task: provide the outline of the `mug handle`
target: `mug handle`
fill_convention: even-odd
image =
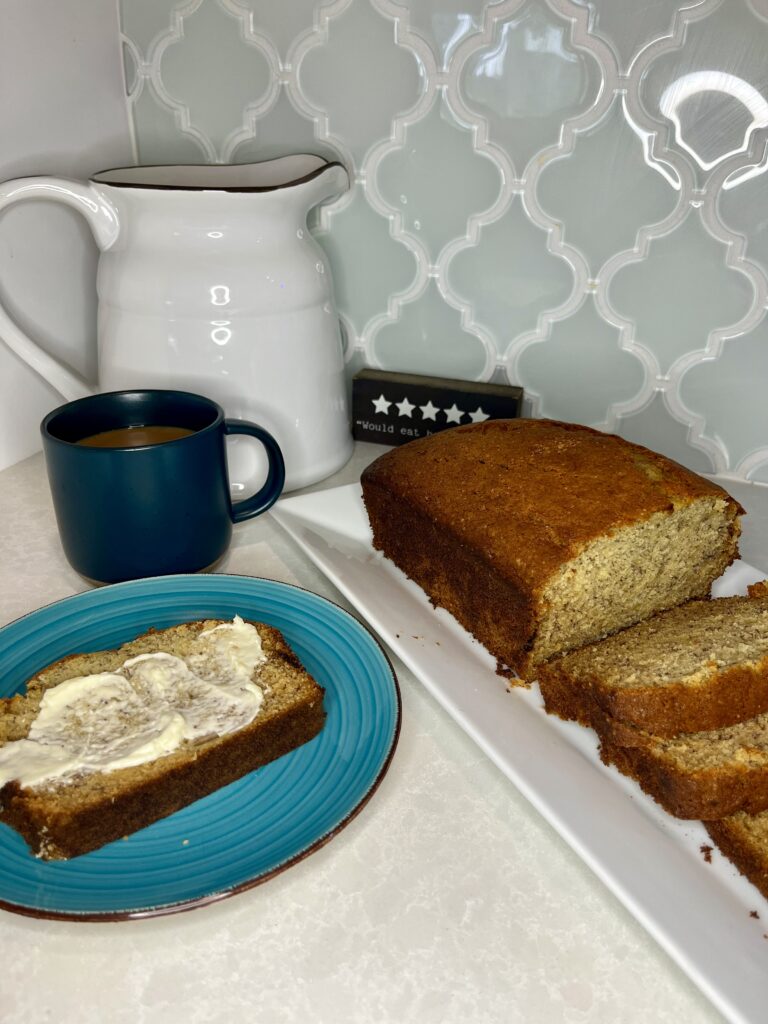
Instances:
[[[246,434],[259,440],[265,448],[269,464],[267,479],[261,489],[254,495],[241,501],[232,503],[231,518],[236,523],[254,517],[267,510],[276,502],[282,491],[285,479],[285,469],[284,460],[280,447],[272,435],[262,427],[247,421],[238,419],[224,419],[225,434]]]

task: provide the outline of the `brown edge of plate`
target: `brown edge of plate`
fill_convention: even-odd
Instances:
[[[402,718],[402,699],[398,680],[392,662],[383,645],[370,627],[339,604],[306,588],[267,577],[257,577],[282,584],[311,594],[332,605],[352,619],[368,633],[379,649],[389,669],[394,689],[396,708],[396,719],[389,750],[376,777],[359,802],[337,825],[298,853],[269,871],[230,888],[211,893],[194,899],[135,910],[78,913],[73,912],[42,910],[0,899],[0,909],[22,916],[43,920],[92,923],[113,923],[129,920],[139,920],[182,913],[217,903],[263,884],[303,860],[329,843],[358,815],[371,799],[387,773],[399,741]],[[66,597],[39,607],[53,607]],[[4,625],[18,621],[31,613],[26,613]],[[246,575],[233,573],[227,575]]]

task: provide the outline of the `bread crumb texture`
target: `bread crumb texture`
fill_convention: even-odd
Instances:
[[[605,686],[620,689],[633,689],[639,687],[664,687],[673,682],[695,686],[725,669],[737,665],[758,665],[768,656],[768,598],[750,599],[736,597],[691,602],[650,618],[628,629],[564,657],[561,666],[575,684],[598,677]]]

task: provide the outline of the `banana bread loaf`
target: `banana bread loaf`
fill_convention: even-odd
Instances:
[[[369,466],[362,475],[363,498],[373,533],[373,544],[422,587],[433,603],[444,607],[498,659],[500,669],[510,668],[526,682],[535,677],[538,664],[693,598],[708,596],[711,584],[737,556],[740,505],[722,489],[664,457],[614,436],[584,427],[545,420],[496,420],[454,428],[388,451]]]
[[[283,755],[316,736],[324,722],[323,689],[307,674],[279,631],[265,624],[245,623],[236,617],[233,624],[207,620],[150,632],[114,650],[71,656],[55,663],[30,680],[25,693],[0,702],[0,819],[22,835],[38,858],[65,859],[81,855],[142,828]]]
[[[620,721],[660,737],[719,729],[768,711],[768,595],[692,601],[662,613],[607,638],[540,666],[539,683],[546,710],[562,718],[584,721],[583,705],[589,699],[614,721],[612,732],[615,741]],[[632,730],[623,730],[624,742],[632,742]]]

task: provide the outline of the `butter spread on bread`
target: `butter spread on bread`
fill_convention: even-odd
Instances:
[[[85,774],[132,767],[171,753],[183,743],[227,734],[248,724],[257,716],[263,701],[263,689],[252,680],[254,670],[266,660],[257,629],[237,616],[232,623],[223,623],[199,634],[194,650],[183,658],[163,651],[128,658],[117,670],[73,677],[46,691],[27,737],[0,747],[0,786],[14,779],[28,788],[55,780],[69,781]]]

